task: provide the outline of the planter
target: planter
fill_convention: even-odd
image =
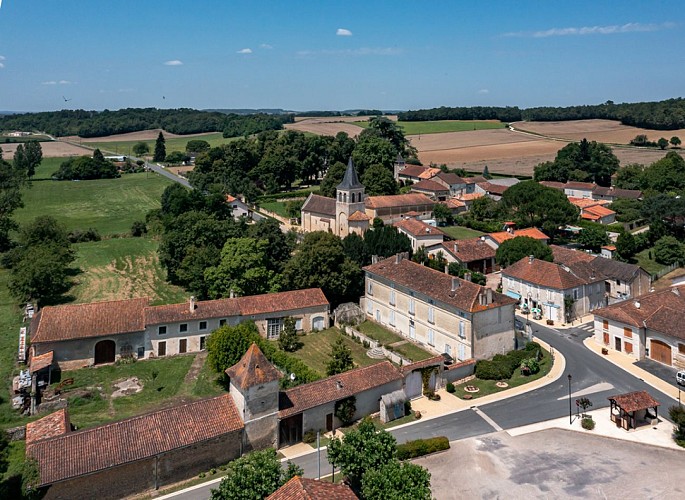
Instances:
[[[495,385],[499,388],[504,388],[508,387],[508,385],[507,383],[502,381],[497,381]]]
[[[608,348],[604,347],[601,349],[601,353],[604,355],[608,355],[609,351],[608,352]]]
[[[554,325],[554,321],[550,319],[548,319],[547,321],[546,319],[546,324],[549,325]]]

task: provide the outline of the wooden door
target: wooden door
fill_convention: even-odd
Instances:
[[[179,353],[186,353],[187,351],[187,339],[180,339],[179,342]]]
[[[654,360],[668,365],[672,365],[672,358],[671,347],[667,344],[663,342],[658,340],[652,339],[650,343],[650,358]]]
[[[94,362],[95,365],[106,363],[111,363],[115,361],[115,342],[112,340],[104,340],[99,342],[95,345]]]
[[[330,413],[326,415],[326,430],[328,431],[332,431],[333,429],[333,415],[334,414]]]

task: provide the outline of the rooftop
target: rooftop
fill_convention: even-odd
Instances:
[[[608,398],[610,401],[614,401],[622,410],[629,413],[645,409],[658,407],[661,404],[655,400],[647,391],[637,391],[635,392],[612,396]]]
[[[569,266],[528,257],[524,257],[512,265],[502,270],[502,276],[507,276],[536,285],[547,288],[559,290],[566,290],[594,282],[603,281],[603,277],[598,275],[593,279],[589,276],[581,276]]]
[[[361,189],[364,187],[360,182],[358,178],[357,173],[355,168],[351,157],[350,156],[347,167],[342,181],[337,187],[338,190]]]
[[[439,183],[429,179],[424,179],[416,183],[411,186],[411,190],[417,190],[433,192],[449,192],[449,188]]]
[[[530,237],[537,240],[548,240],[549,238],[546,234],[536,228],[525,228],[525,229],[497,232],[488,234],[489,237],[499,244],[516,237]]]
[[[257,345],[254,342],[248,349],[239,362],[224,371],[230,378],[232,384],[241,389],[246,389],[258,385],[266,384],[270,382],[277,381],[282,377],[282,373],[269,362]]]
[[[399,172],[399,176],[410,177],[418,177],[426,171],[428,170],[428,167],[421,166],[417,165],[407,165],[404,169]]]
[[[377,196],[369,196],[366,200],[366,207],[372,209],[400,207],[409,207],[421,205],[427,205],[434,206],[435,202],[423,194],[419,193],[410,193],[406,194]]]
[[[436,175],[436,179],[439,179],[447,184],[452,185],[456,185],[465,184],[464,179],[451,172],[441,172]]]
[[[442,245],[445,249],[448,252],[460,261],[465,263],[486,259],[490,259],[495,257],[496,251],[492,246],[484,242],[480,237],[472,238],[471,239],[443,242]]]
[[[396,227],[402,231],[416,237],[421,236],[444,236],[445,233],[439,229],[419,220],[410,218],[399,221],[393,224]]]
[[[336,201],[335,199],[311,193],[305,201],[301,209],[303,211],[326,215],[334,219],[335,217],[336,205]]]
[[[357,496],[353,492],[346,484],[336,484],[325,481],[303,478],[299,476],[295,476],[266,499],[269,500],[357,500]]]
[[[71,429],[67,409],[61,409],[38,420],[26,424],[26,445],[28,446],[40,440],[62,435],[67,434]]]

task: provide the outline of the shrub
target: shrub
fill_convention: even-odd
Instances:
[[[454,393],[456,389],[455,388],[454,384],[450,382],[448,382],[446,386],[446,389],[448,393]]]
[[[77,229],[72,231],[68,234],[68,238],[71,243],[76,243],[92,241],[100,241],[101,237],[96,228],[90,228],[86,230],[81,230]]]
[[[370,346],[370,345],[369,341],[365,340],[364,339],[362,346],[363,344],[363,347],[368,349]]]
[[[412,405],[410,400],[408,400],[404,402],[404,405],[405,415],[409,415],[410,414],[412,409]]]
[[[397,457],[401,460],[407,460],[426,455],[432,453],[449,449],[450,447],[448,438],[443,436],[431,438],[414,440],[397,446]]]
[[[527,369],[528,373],[529,374],[533,374],[538,373],[540,369],[539,364],[535,358],[529,358],[524,360],[523,360],[521,364],[521,368],[523,368]]]
[[[595,423],[592,417],[586,417],[582,419],[581,424],[584,429],[589,430],[593,430],[595,426]]]
[[[131,236],[136,237],[140,237],[147,233],[147,227],[144,221],[134,221],[131,227]]]
[[[316,431],[312,430],[306,431],[303,435],[302,441],[308,444],[314,443],[316,440]]]

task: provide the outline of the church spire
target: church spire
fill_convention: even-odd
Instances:
[[[341,190],[360,189],[364,187],[359,180],[351,157],[350,156],[348,163],[342,182],[337,186],[337,190]]]

